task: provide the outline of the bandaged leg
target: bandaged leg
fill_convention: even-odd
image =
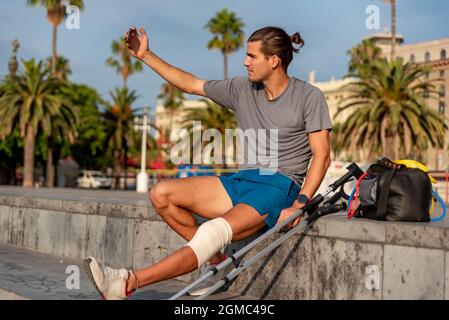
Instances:
[[[227,245],[231,243],[233,234],[231,227],[227,221],[223,218],[220,217],[203,223],[198,229],[191,241],[185,245],[188,246],[194,251],[198,261],[198,268],[209,260],[216,253]]]

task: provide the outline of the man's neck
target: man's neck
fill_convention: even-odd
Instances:
[[[280,96],[284,91],[287,87],[289,83],[289,79],[288,75],[284,73],[278,74],[274,73],[271,77],[263,81],[264,88],[265,94],[268,100],[274,100]]]

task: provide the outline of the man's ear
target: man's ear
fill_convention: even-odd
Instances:
[[[281,59],[276,55],[274,55],[270,57],[270,62],[273,70],[276,69],[281,66]]]

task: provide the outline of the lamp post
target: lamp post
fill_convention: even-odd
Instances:
[[[148,124],[148,115],[149,107],[145,105],[143,115],[143,120],[138,118],[134,118],[134,126],[135,130],[142,130],[142,135],[141,158],[141,169],[137,177],[137,186],[136,191],[140,193],[144,193],[148,192],[148,175],[146,172],[146,158],[147,136],[147,131],[150,126]]]

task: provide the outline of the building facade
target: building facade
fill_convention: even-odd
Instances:
[[[441,116],[448,120],[449,116],[448,106],[449,102],[449,38],[429,41],[413,44],[404,44],[404,39],[402,35],[398,35],[395,53],[396,57],[403,58],[405,62],[408,62],[420,65],[430,66],[433,70],[424,76],[429,80],[435,80],[434,84],[435,88],[438,92],[437,97],[430,95],[426,99],[429,106],[440,113]],[[340,103],[349,93],[344,87],[351,80],[347,79],[331,79],[331,81],[321,82],[316,82],[313,71],[308,80],[322,90],[326,97],[334,122],[339,122],[344,121],[349,114],[345,113],[340,114],[336,119],[334,116]],[[426,163],[430,170],[446,170],[449,165],[449,129],[446,133],[445,141],[446,145],[443,149],[428,148]],[[391,34],[387,33],[376,33],[364,38],[364,39],[373,41],[376,45],[382,49],[382,53],[385,57],[390,58],[391,46]],[[350,151],[356,153],[355,158],[360,161],[366,161],[367,154],[363,151],[353,149]],[[449,120],[445,123],[449,126]]]
[[[183,126],[181,124],[185,117],[189,109],[200,108],[206,108],[207,104],[203,101],[197,100],[184,100],[182,106],[178,110],[171,112],[165,109],[163,105],[159,101],[156,107],[155,116],[155,124],[161,132],[170,132],[175,129],[179,129]],[[156,138],[159,138],[159,133],[156,133]]]

